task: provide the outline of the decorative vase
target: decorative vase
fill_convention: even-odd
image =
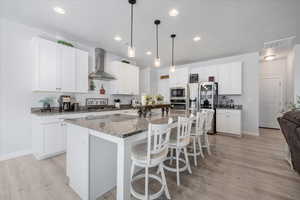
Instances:
[[[101,96],[102,95],[106,94],[105,93],[105,90],[102,83],[100,91]]]

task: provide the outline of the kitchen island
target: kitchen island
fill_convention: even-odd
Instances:
[[[116,195],[117,200],[125,200],[130,199],[130,171],[131,161],[130,156],[131,150],[131,146],[144,140],[147,136],[147,131],[149,122],[156,123],[167,123],[169,116],[176,120],[179,115],[186,116],[184,111],[179,113],[170,113],[167,117],[160,114],[156,114],[146,118],[136,116],[121,114],[117,114],[89,117],[65,120],[67,124],[67,175],[69,178],[69,186],[84,200],[94,200],[116,187],[117,194]]]

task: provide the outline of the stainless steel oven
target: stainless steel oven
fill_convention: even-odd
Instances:
[[[188,103],[187,99],[188,97],[188,87],[182,86],[184,87],[174,87],[170,88],[170,102],[172,106],[173,109],[180,110],[186,110],[188,107]]]
[[[171,99],[180,98],[186,98],[187,96],[187,87],[174,87],[170,88],[170,97]]]

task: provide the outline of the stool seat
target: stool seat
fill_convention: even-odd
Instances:
[[[133,146],[131,150],[131,155],[132,159],[138,161],[136,162],[146,163],[147,159],[147,149],[148,145],[146,141],[145,143],[141,143]],[[165,150],[157,154],[151,154],[151,158],[152,164],[156,164],[157,161],[158,163],[164,160],[166,157],[168,153],[168,149],[165,149]],[[155,163],[152,162],[155,161]]]
[[[169,141],[170,146],[177,146],[177,129],[173,129],[175,130],[172,130],[170,137],[170,143]],[[190,143],[190,138],[188,137],[186,138],[180,138],[179,141],[179,145],[184,144],[181,146],[187,146],[185,145]]]

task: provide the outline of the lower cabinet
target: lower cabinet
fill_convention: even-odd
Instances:
[[[33,153],[35,157],[39,160],[47,158],[65,152],[66,148],[66,130],[65,125],[62,120],[55,119],[53,120],[45,121],[33,120],[32,133],[32,139]]]
[[[32,148],[33,154],[36,159],[40,160],[52,157],[59,154],[66,152],[67,146],[67,125],[64,121],[64,119],[71,119],[92,116],[106,115],[117,114],[137,115],[137,110],[116,110],[118,111],[96,112],[85,113],[75,114],[77,113],[72,114],[47,116],[40,116],[32,115]]]
[[[240,110],[221,109],[217,109],[216,114],[217,132],[224,133],[228,133],[232,134],[239,135],[241,136],[242,132],[241,117],[242,119],[242,111]]]

